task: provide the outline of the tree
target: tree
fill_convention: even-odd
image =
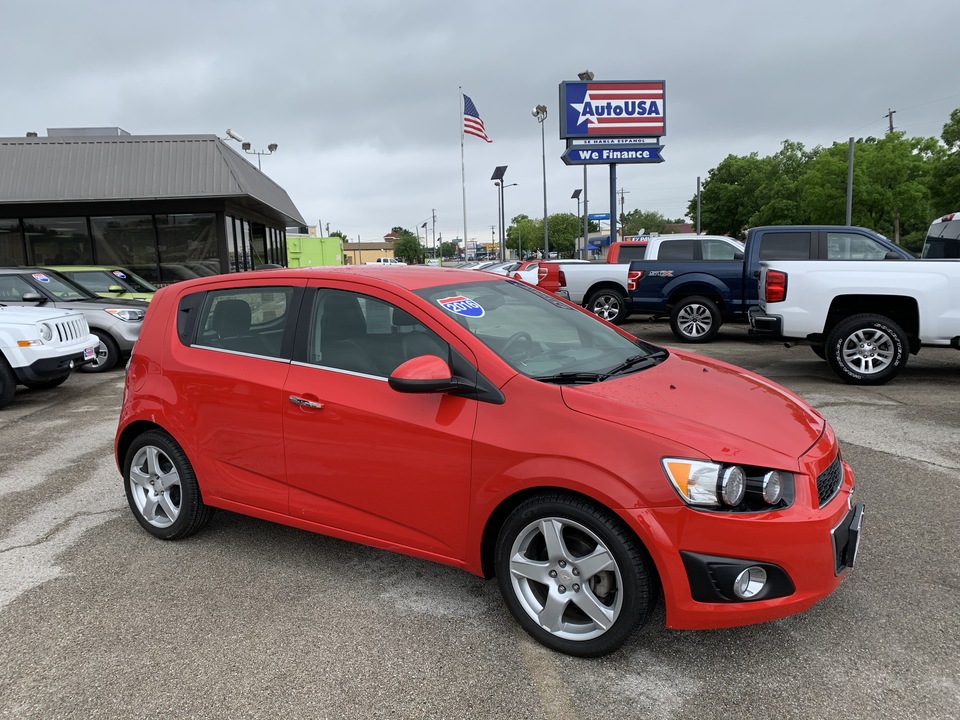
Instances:
[[[657,211],[643,211],[638,209],[634,209],[622,215],[622,229],[623,235],[639,235],[642,231],[646,234],[661,234],[665,232],[667,225],[674,223]]]
[[[330,233],[330,237],[339,237],[342,241],[347,242],[349,240],[345,233],[339,230],[333,231],[335,232]]]
[[[392,232],[399,237],[393,243],[394,256],[399,259],[411,264],[422,264],[424,257],[424,249],[416,235],[410,231],[399,227],[393,227]]]
[[[770,169],[775,163],[769,158],[759,158],[756,152],[744,157],[729,155],[715,168],[710,170],[701,188],[701,226],[708,233],[724,234],[736,237],[741,235],[749,225],[749,219],[757,207],[756,195],[760,186],[770,174]],[[688,203],[688,214],[692,217],[696,215],[696,196]]]
[[[941,139],[945,147],[940,149],[938,161],[934,163],[929,179],[933,216],[939,216],[960,210],[960,107],[951,113],[949,121],[944,125]]]

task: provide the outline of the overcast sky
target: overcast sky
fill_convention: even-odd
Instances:
[[[530,110],[540,102],[548,107],[545,134],[548,213],[577,211],[571,192],[583,185],[583,166],[565,166],[559,158],[566,145],[559,138],[558,85],[588,68],[600,80],[664,80],[666,124],[662,165],[618,165],[618,188],[624,189],[625,209],[656,210],[671,218],[684,216],[697,181],[729,154],[772,154],[786,138],[813,147],[886,132],[891,108],[895,127],[912,136],[938,136],[952,109],[960,107],[960,3],[955,0],[808,0],[794,4],[776,0],[568,1],[313,0],[152,2],[127,0],[15,3],[3,2],[4,60],[0,76],[0,136],[12,136],[59,127],[118,126],[133,134],[225,134],[228,127],[261,150],[277,142],[278,152],[262,158],[262,170],[285,188],[307,222],[343,231],[350,239],[377,240],[397,225],[413,230],[424,222],[445,240],[463,236],[460,88],[474,100],[493,143],[465,136],[467,239],[490,240],[498,215],[497,192],[490,178],[495,166],[506,165],[505,215],[543,216],[542,133]],[[587,180],[591,212],[609,211],[609,167],[591,166]]]

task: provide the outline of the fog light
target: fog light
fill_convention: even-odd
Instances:
[[[764,589],[767,581],[767,572],[761,567],[755,565],[740,572],[734,582],[734,592],[738,598],[749,599],[754,597]]]
[[[779,503],[783,495],[783,484],[781,478],[780,473],[776,471],[770,471],[763,477],[762,494],[763,500],[770,505],[775,505]]]

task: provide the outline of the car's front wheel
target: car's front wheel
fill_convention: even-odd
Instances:
[[[575,656],[590,657],[607,654],[619,648],[634,629],[647,621],[653,602],[653,580],[645,551],[628,529],[611,513],[587,500],[560,494],[551,494],[531,498],[519,505],[508,517],[500,531],[496,548],[496,571],[501,592],[510,611],[524,629],[539,642],[555,650]]]
[[[100,330],[90,330],[98,339],[98,345],[95,349],[95,357],[92,362],[82,365],[78,369],[83,372],[94,373],[105,372],[115,367],[120,362],[120,352],[116,342],[105,332]]]
[[[189,536],[207,524],[215,510],[204,504],[193,468],[179,444],[166,433],[152,429],[137,437],[126,452],[124,464],[124,478],[128,503],[136,519],[146,531],[160,539],[173,540]]]

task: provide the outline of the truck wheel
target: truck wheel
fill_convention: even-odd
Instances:
[[[879,385],[887,382],[897,375],[908,361],[908,338],[899,325],[884,316],[869,314],[862,314],[850,317],[837,324],[829,334],[825,346],[826,360],[835,373],[847,383],[858,385]]]
[[[585,500],[556,493],[530,497],[509,515],[500,530],[495,551],[496,575],[504,601],[513,616],[534,639],[554,650],[576,656],[593,657],[610,653],[620,647],[633,630],[646,622],[655,601],[652,570],[643,547],[612,513]]]
[[[25,381],[23,384],[27,387],[34,390],[42,390],[51,389],[59,386],[65,382],[69,377],[69,373],[57,377],[39,381]]]
[[[94,361],[80,366],[78,369],[83,372],[92,373],[98,373],[105,372],[115,367],[120,360],[120,354],[119,349],[115,341],[106,333],[100,330],[91,330],[92,334],[96,335],[99,341],[98,345],[95,349],[95,357]]]
[[[675,336],[683,342],[694,343],[703,343],[711,341],[716,335],[722,323],[721,315],[717,306],[712,300],[701,296],[692,296],[683,299],[674,306],[670,318],[671,328]]]
[[[610,288],[603,288],[592,293],[585,305],[586,309],[603,319],[614,324],[621,324],[626,318],[626,298],[620,291]]]
[[[0,409],[9,404],[13,398],[16,390],[17,380],[12,370],[2,356],[0,356]]]

